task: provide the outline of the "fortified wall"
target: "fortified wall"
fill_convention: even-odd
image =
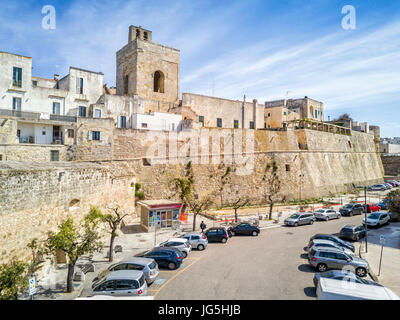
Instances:
[[[391,156],[381,156],[384,169],[385,176],[400,176],[400,156],[393,156],[389,155]]]

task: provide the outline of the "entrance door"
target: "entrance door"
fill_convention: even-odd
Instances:
[[[167,211],[167,227],[172,227],[172,211]]]
[[[166,211],[162,211],[161,214],[161,228],[166,228],[167,226],[167,218]]]
[[[53,126],[53,142],[55,142],[59,144],[62,144],[62,140],[61,131],[59,126]]]
[[[157,211],[156,220],[156,227],[159,228],[161,227],[161,212]]]

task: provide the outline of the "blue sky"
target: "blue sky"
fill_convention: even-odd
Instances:
[[[33,74],[37,76],[52,77],[54,73],[67,74],[69,66],[73,66],[103,72],[109,86],[115,85],[115,52],[126,44],[129,24],[140,25],[153,31],[153,41],[181,50],[181,92],[190,92],[241,100],[244,94],[250,99],[256,98],[260,101],[308,96],[325,103],[325,116],[335,117],[347,111],[354,119],[380,125],[382,136],[400,136],[400,1],[394,0],[377,1],[365,0],[358,1],[312,0],[264,0],[228,1],[192,0],[86,1],[15,1],[1,0],[0,5],[0,50],[33,57]],[[44,5],[53,5],[56,10],[56,30],[43,30],[41,24],[43,16],[41,10]],[[341,12],[343,5],[353,5],[356,10],[356,30],[343,30],[341,23],[344,16]]]

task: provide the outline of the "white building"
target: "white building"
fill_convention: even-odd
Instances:
[[[155,112],[150,112],[152,113],[138,114],[140,113],[132,114],[132,128],[137,129],[149,130],[166,131],[177,131],[182,129],[182,116],[178,114],[165,113]]]

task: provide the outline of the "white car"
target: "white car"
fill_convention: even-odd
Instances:
[[[307,249],[307,251],[310,251],[313,247],[314,249],[319,248],[329,248],[336,249],[342,252],[351,256],[354,256],[355,254],[353,251],[347,248],[343,247],[336,243],[332,241],[328,240],[318,239],[314,239],[311,244]]]
[[[192,248],[188,240],[183,238],[173,238],[169,240],[160,244],[159,247],[173,248],[177,248],[178,249],[182,252],[183,256],[183,258],[186,258],[190,252]]]
[[[333,219],[339,219],[341,216],[342,215],[338,212],[332,209],[327,208],[325,209],[319,209],[314,212],[314,216],[315,216],[317,220],[322,220],[327,221]]]
[[[364,227],[365,225],[375,227],[379,227],[381,226],[389,223],[390,217],[388,213],[382,212],[373,212],[375,213],[371,213],[367,218],[366,220],[364,217],[363,222]]]

